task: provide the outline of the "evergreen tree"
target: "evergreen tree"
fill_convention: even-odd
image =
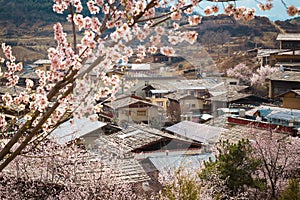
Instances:
[[[215,161],[211,160],[205,163],[205,168],[200,174],[200,178],[204,179],[209,181],[216,182],[215,180],[211,180],[211,178],[216,176],[222,181],[218,182],[226,185],[225,186],[228,190],[230,196],[235,196],[239,193],[245,192],[247,188],[259,188],[259,189],[264,187],[264,181],[254,177],[253,175],[256,170],[260,164],[260,160],[256,159],[251,156],[252,148],[248,140],[241,140],[237,143],[231,143],[227,140],[228,141],[222,141],[218,150],[218,154]]]

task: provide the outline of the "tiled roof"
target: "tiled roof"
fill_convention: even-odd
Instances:
[[[5,94],[7,91],[10,95],[14,96],[17,96],[26,89],[24,87],[16,86],[18,85],[11,87],[4,86],[0,86],[0,94]]]
[[[249,86],[243,85],[230,85],[223,82],[220,83],[209,89],[209,91],[210,93],[223,92],[223,93],[227,91],[234,91],[238,92],[246,89],[250,87]]]
[[[220,133],[220,140],[228,140],[231,142],[238,142],[239,140],[244,139],[255,140],[261,133],[261,135],[265,134],[270,133],[268,130],[258,129],[252,127],[236,125]],[[284,134],[280,133],[272,132],[273,136],[276,137],[281,138],[285,136]]]
[[[285,92],[277,96],[279,97],[283,97],[285,94],[290,93],[291,93],[291,92],[296,94],[296,95],[300,96],[300,90],[292,90]]]
[[[144,100],[138,99],[140,98],[136,98],[129,96],[125,97],[123,97],[115,100],[109,103],[104,104],[114,109],[117,109],[126,107],[136,103],[141,103],[145,104],[149,106],[157,106],[153,104]]]
[[[106,144],[104,143],[110,144],[110,148],[112,152],[120,152],[127,153],[134,150],[141,148],[150,144],[161,140],[165,138],[180,140],[186,142],[191,143],[191,140],[181,138],[177,136],[172,135],[150,127],[146,125],[131,124],[128,128],[116,133],[109,135],[104,135],[100,138],[98,139],[100,144]]]
[[[133,158],[126,158],[103,159],[101,155],[90,153],[87,154],[81,154],[77,156],[78,161],[85,161],[79,163],[72,173],[76,173],[76,178],[72,184],[83,185],[95,180],[104,181],[106,180],[105,184],[109,184],[138,183],[150,180],[150,178],[142,167],[138,161]],[[31,160],[32,158],[32,162],[30,162],[25,166],[23,170],[19,170],[16,165],[11,165],[3,170],[3,172],[11,176],[20,177],[25,176],[26,179],[42,181],[48,183],[52,183],[54,182],[62,185],[66,184],[65,179],[63,179],[56,173],[51,173],[51,170],[49,170],[48,166],[37,165],[34,159],[38,159],[38,158],[27,156],[26,159]],[[102,166],[99,168],[93,168],[96,166]],[[104,175],[105,179],[101,179]]]
[[[240,93],[236,91],[228,91],[230,92],[226,92],[210,98],[213,101],[219,101],[230,102],[235,101],[240,99],[250,97],[248,96],[253,96],[252,94],[248,94]]]
[[[172,93],[164,96],[164,97],[174,100],[179,101],[181,99],[188,97],[194,97],[192,95],[179,93],[175,92],[177,93]],[[194,98],[196,98],[195,96]]]
[[[91,181],[90,178],[90,174],[93,173],[96,181],[98,179],[105,174],[111,179],[111,183],[117,184],[128,183],[138,183],[148,181],[150,180],[150,178],[145,171],[139,162],[133,158],[123,158],[108,160],[107,161],[103,160],[99,157],[95,156],[95,157],[90,159],[93,161],[97,161],[102,162],[102,169],[97,169],[88,167],[76,172],[76,177],[81,184],[87,183]]]

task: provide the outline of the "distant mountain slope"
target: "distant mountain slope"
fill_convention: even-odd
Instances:
[[[292,33],[299,33],[300,31],[300,17],[297,17],[289,20],[283,21],[275,21],[275,24],[278,25],[287,32]]]
[[[38,58],[45,58],[47,54],[46,49],[55,44],[53,40],[53,25],[56,21],[65,22],[66,14],[62,15],[53,12],[52,8],[53,2],[52,0],[0,0],[0,43],[5,42],[16,47],[23,47],[18,49],[16,48],[17,54],[17,58],[26,62],[31,62]],[[291,32],[300,32],[300,18],[295,18],[291,20],[271,22],[267,17],[255,17],[255,19],[251,21],[237,21],[232,17],[225,15],[219,15],[217,16],[204,16],[201,25],[191,27],[187,25],[186,19],[183,23],[186,29],[198,31],[199,35],[199,41],[207,31],[219,32],[228,31],[231,38],[236,38],[233,40],[238,40],[239,37],[244,37],[245,48],[252,48],[256,46],[270,48],[276,47],[275,39],[277,34],[282,31]],[[66,31],[71,30],[71,26],[65,26]],[[85,5],[88,0],[83,0],[83,5]],[[31,55],[29,56],[21,52],[27,52]],[[32,56],[35,51],[37,56]],[[83,11],[87,12],[86,7]]]
[[[262,35],[263,32],[276,32],[277,30],[268,18],[264,17],[254,17],[256,18],[250,21],[239,20],[235,20],[233,17],[225,15],[219,15],[217,16],[208,16],[203,18],[202,23],[200,27],[202,31],[210,30],[215,31],[221,31],[226,30],[230,32],[232,37],[253,36],[253,35],[257,36]]]
[[[37,22],[43,21],[48,22],[53,22],[59,19],[62,19],[62,17],[56,14],[52,11],[52,4],[53,4],[52,0],[0,0],[0,17],[1,21],[5,21],[9,23],[13,23],[17,26],[23,23],[33,24]]]

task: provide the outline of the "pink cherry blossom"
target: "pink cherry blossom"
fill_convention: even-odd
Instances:
[[[298,10],[295,6],[291,5],[287,8],[287,11],[288,15],[293,16],[295,16],[298,12]]]
[[[189,22],[189,24],[193,26],[194,25],[199,25],[197,24],[201,23],[201,21],[202,17],[197,15],[192,15],[194,16],[189,16],[188,20]]]
[[[175,50],[171,47],[162,47],[161,46],[160,51],[163,55],[170,56],[174,56],[175,52]]]
[[[205,8],[203,12],[204,12],[205,15],[209,15],[213,13],[212,7],[209,6]]]

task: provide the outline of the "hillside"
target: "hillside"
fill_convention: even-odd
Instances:
[[[39,58],[46,58],[46,49],[56,44],[53,39],[53,24],[57,21],[64,22],[66,16],[54,13],[52,10],[52,0],[0,0],[0,41],[14,46],[14,51],[18,59],[29,64]],[[237,21],[232,17],[225,15],[220,15],[216,16],[207,16],[203,18],[202,23],[198,26],[191,27],[184,25],[187,29],[198,31],[200,44],[208,50],[214,60],[222,58],[222,56],[231,54],[230,52],[247,50],[255,47],[272,48],[277,46],[275,39],[278,33],[283,31],[290,32],[300,32],[300,19],[296,18],[288,21],[277,21],[274,23],[265,17],[256,17],[251,21]],[[66,26],[65,29],[68,33],[70,30],[70,26]]]

